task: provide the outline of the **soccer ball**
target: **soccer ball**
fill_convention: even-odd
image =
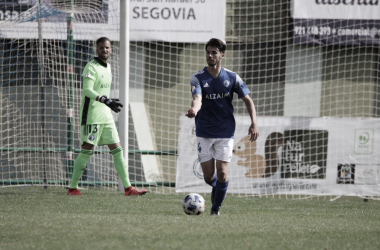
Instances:
[[[204,212],[205,208],[205,202],[204,198],[200,195],[196,193],[191,193],[187,195],[183,198],[182,205],[184,212],[188,215],[199,215]]]

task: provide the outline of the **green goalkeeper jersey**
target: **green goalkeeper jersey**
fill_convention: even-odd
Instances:
[[[111,87],[112,77],[111,68],[110,64],[102,62],[99,58],[96,57],[86,65],[82,73],[83,81],[82,101],[80,114],[81,120],[80,118],[81,125],[94,124],[104,124],[114,122],[112,114],[111,109],[104,104],[98,101],[96,101],[96,97],[105,95],[109,98],[110,91]]]

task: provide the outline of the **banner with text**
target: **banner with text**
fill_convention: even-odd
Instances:
[[[380,0],[293,0],[292,12],[292,16],[294,20],[294,43],[296,44],[343,45],[380,45]]]
[[[146,41],[153,40],[175,42],[199,42],[204,43],[213,37],[225,40],[225,0],[130,0],[130,32],[131,40],[138,41]]]
[[[41,1],[41,5],[38,0],[14,1],[0,0],[0,37],[6,38],[27,39],[38,39],[40,32],[43,39],[52,39],[67,40],[67,21],[69,14],[64,13],[69,6],[67,3],[48,0]],[[72,29],[74,40],[95,40],[102,36],[106,36],[113,40],[119,40],[119,1],[102,1],[100,5],[90,9],[91,5],[87,8],[83,8],[82,12],[77,11],[72,15],[73,19],[73,24]],[[38,24],[38,20],[42,21],[41,25]],[[79,4],[83,7],[86,4]]]
[[[323,118],[279,117],[258,117],[260,136],[256,142],[249,142],[247,132],[250,125],[250,117],[236,116],[236,129],[233,155],[229,169],[229,193],[265,195],[274,194],[327,195],[380,196],[380,119]],[[180,124],[176,184],[176,192],[197,192],[204,193],[211,192],[211,187],[205,184],[198,157],[194,120],[189,121],[188,117],[180,116]]]
[[[120,1],[116,0],[102,1],[101,6],[91,12],[73,13],[74,22],[72,29],[74,40],[95,40],[102,36],[106,36],[112,40],[119,40],[120,18],[129,18],[130,34],[130,41],[155,41],[204,43],[213,37],[225,40],[225,0],[129,0],[129,17],[120,17]],[[43,1],[41,5],[36,0],[24,1],[8,1],[0,0],[0,37],[23,39],[38,39],[40,30],[44,39],[54,39],[67,40],[67,21],[68,15],[57,8],[58,4],[54,1],[48,0]],[[42,25],[38,25],[38,20],[42,20]]]

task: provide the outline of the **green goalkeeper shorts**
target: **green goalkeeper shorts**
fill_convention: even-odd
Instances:
[[[120,142],[117,129],[116,128],[115,123],[110,123],[106,124],[96,124],[82,125],[81,128],[81,145],[85,142],[89,143],[90,144],[99,146],[113,144]]]

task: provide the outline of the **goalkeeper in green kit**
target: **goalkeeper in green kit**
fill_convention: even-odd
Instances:
[[[127,166],[126,162],[123,156],[123,150],[113,118],[111,110],[117,113],[120,112],[123,106],[118,99],[114,99],[108,98],[110,93],[112,78],[111,68],[108,60],[112,51],[110,40],[105,37],[101,37],[96,42],[97,47],[96,51],[98,56],[88,63],[84,69],[82,74],[83,80],[83,87],[81,109],[80,113],[81,131],[81,150],[74,164],[74,168],[71,183],[67,195],[82,195],[78,189],[78,183],[81,178],[88,161],[93,153],[94,147],[96,145],[100,146],[104,145],[108,146],[113,157],[115,167],[125,188],[125,196],[139,195],[143,195],[148,191],[144,190],[137,190],[130,184]]]

